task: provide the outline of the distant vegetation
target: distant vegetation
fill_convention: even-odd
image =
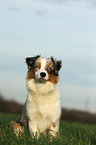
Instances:
[[[9,101],[5,99],[3,99],[5,98],[0,95],[0,112],[10,113],[14,113],[12,114],[16,113],[21,114],[23,106],[22,104],[18,104],[17,102],[13,101],[14,100]]]

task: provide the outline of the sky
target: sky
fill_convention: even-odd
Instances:
[[[12,99],[18,101],[16,102],[24,103],[26,99],[27,95],[26,80],[27,67],[25,62],[25,58],[29,56],[33,56],[39,54],[44,57],[49,57],[54,56],[54,58],[62,60],[62,68],[60,72],[60,81],[59,86],[61,94],[61,106],[70,109],[74,109],[90,111],[96,113],[96,4],[95,0],[90,1],[84,0],[77,0],[79,1],[71,0],[66,1],[64,0],[5,0],[1,0],[0,3],[0,92],[6,99],[10,100]]]

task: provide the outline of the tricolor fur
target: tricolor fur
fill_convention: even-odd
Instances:
[[[44,133],[47,131],[49,131],[49,133],[55,136],[56,136],[56,134],[59,130],[59,121],[61,113],[60,98],[60,93],[57,84],[59,80],[59,71],[61,67],[61,61],[58,61],[52,57],[50,58],[44,58],[40,56],[35,56],[37,57],[30,57],[26,58],[26,62],[28,67],[27,79],[26,80],[27,84],[27,88],[28,92],[27,99],[23,110],[22,115],[20,122],[23,123],[26,117],[28,120],[28,127],[29,131],[33,138],[36,134],[39,136],[39,133]]]

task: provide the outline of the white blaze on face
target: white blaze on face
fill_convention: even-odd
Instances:
[[[38,58],[36,62],[37,64],[40,63],[41,65],[40,69],[35,72],[35,78],[38,79],[48,80],[49,76],[48,78],[48,74],[46,70],[46,58],[41,58],[40,56],[39,60]]]

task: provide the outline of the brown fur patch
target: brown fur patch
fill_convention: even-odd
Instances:
[[[13,128],[14,129],[18,128],[22,128],[21,124],[13,121],[10,122]]]
[[[27,80],[32,80],[30,79],[34,78],[34,69],[30,69],[27,74]]]
[[[10,126],[11,126],[13,130],[17,137],[20,133],[24,133],[24,127],[19,123],[12,121],[10,122]]]
[[[59,77],[55,75],[52,73],[53,74],[48,73],[49,77],[49,81],[54,84],[57,84],[59,80]]]
[[[46,66],[46,68],[50,67],[50,66],[49,62]]]

